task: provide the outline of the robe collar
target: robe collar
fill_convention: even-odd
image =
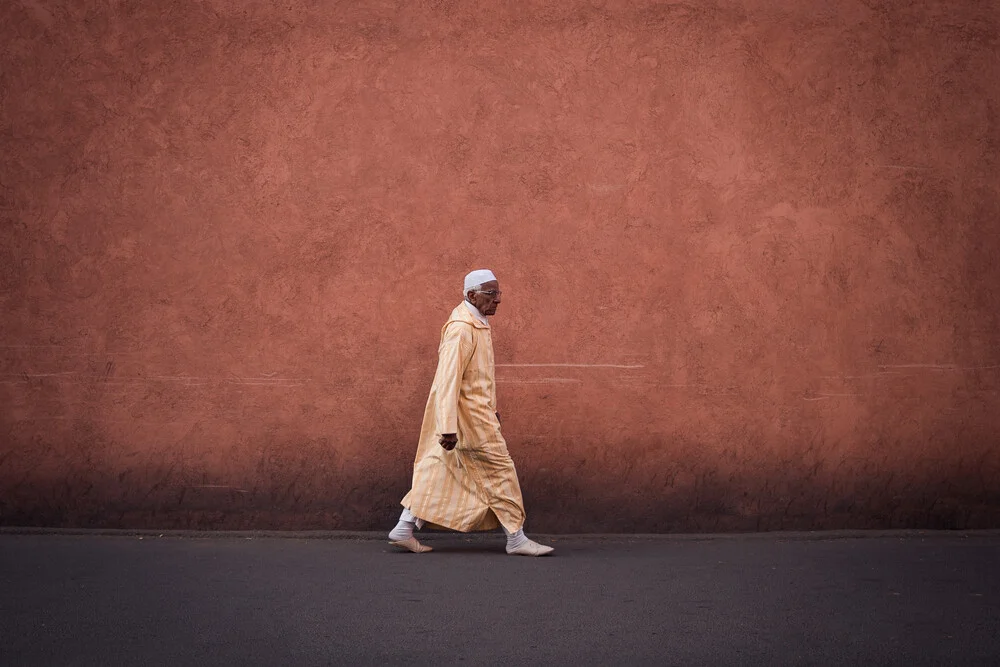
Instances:
[[[463,301],[463,303],[456,307],[452,314],[452,318],[466,322],[474,326],[475,328],[486,329],[490,328],[487,318],[481,315],[478,310],[469,301]]]

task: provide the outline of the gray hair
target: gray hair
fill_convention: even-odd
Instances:
[[[481,292],[484,284],[477,284],[470,287],[463,292],[463,297],[467,298],[468,292],[474,291],[475,292]]]

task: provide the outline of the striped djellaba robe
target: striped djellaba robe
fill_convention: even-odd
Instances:
[[[475,317],[464,302],[453,310],[441,333],[438,365],[425,410],[414,466],[411,489],[400,503],[416,516],[432,525],[464,532],[494,529],[501,525],[512,533],[522,528],[525,518],[522,496],[514,464],[507,449],[496,413],[496,400],[494,358],[490,326]],[[443,433],[457,433],[458,445],[451,451],[445,450],[438,442]]]

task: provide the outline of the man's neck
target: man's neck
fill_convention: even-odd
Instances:
[[[488,324],[488,318],[482,314],[476,306],[466,299],[464,302],[469,309],[476,318],[484,324]]]

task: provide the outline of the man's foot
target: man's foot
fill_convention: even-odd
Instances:
[[[413,537],[412,536],[403,540],[389,541],[390,545],[405,549],[415,553],[424,553],[432,551],[431,547],[422,544]]]
[[[537,543],[530,539],[526,539],[523,543],[516,547],[512,548],[508,547],[506,552],[510,555],[541,556],[547,555],[553,552],[554,548]]]

